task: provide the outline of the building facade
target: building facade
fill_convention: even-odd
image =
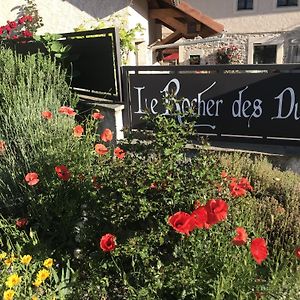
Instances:
[[[134,36],[135,51],[130,52],[126,63],[133,65],[150,65],[154,63],[155,56],[151,46],[156,43],[166,43],[173,42],[181,38],[193,38],[199,35],[205,37],[217,34],[223,30],[223,26],[196,9],[186,2],[182,1],[181,7],[177,8],[179,1],[169,0],[120,0],[116,1],[106,0],[91,0],[87,1],[81,0],[34,0],[39,15],[43,20],[43,27],[39,28],[37,34],[52,33],[65,33],[74,31],[78,27],[89,29],[95,28],[95,26],[99,24],[99,20],[111,20],[112,16],[116,17],[126,22],[119,22],[120,25],[128,30],[135,28],[139,23],[141,30]],[[22,7],[26,4],[27,0],[8,0],[4,1],[0,1],[0,26],[6,24],[7,20],[13,21],[22,15]],[[166,39],[162,39],[162,24],[168,27],[173,32]]]
[[[300,63],[300,0],[228,0],[224,1],[214,0],[207,1],[191,0],[185,0],[200,10],[205,12],[218,22],[224,24],[224,34],[218,42],[210,43],[212,42],[187,45],[188,46],[180,47],[179,63],[186,64],[200,62],[199,64],[213,64],[218,62],[217,58],[217,54],[220,49],[226,49],[232,45],[238,48],[237,63],[249,64],[282,63]]]

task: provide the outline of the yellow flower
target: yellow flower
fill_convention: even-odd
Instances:
[[[32,296],[31,300],[38,300],[38,297],[34,295],[35,296]]]
[[[39,279],[36,279],[32,284],[37,287],[39,287],[42,283],[43,282]]]
[[[16,292],[10,289],[8,290],[6,290],[3,295],[3,300],[12,300],[14,296],[15,293]]]
[[[0,252],[0,259],[4,259],[7,255],[7,253],[6,252],[2,252],[1,254]]]
[[[4,260],[5,265],[8,267],[10,267],[13,262],[13,258],[8,258]]]
[[[48,270],[44,269],[43,269],[39,271],[37,275],[37,280],[43,281],[47,279],[50,275],[50,272]]]
[[[10,288],[14,287],[14,286],[19,284],[21,281],[21,276],[20,278],[17,274],[13,274],[11,275],[7,278],[6,285],[6,286]]]
[[[32,256],[28,255],[23,255],[25,256],[21,257],[21,263],[25,265],[28,265],[32,259]]]
[[[44,261],[43,265],[47,268],[50,269],[52,267],[53,263],[53,259],[51,258],[49,258],[45,260]]]

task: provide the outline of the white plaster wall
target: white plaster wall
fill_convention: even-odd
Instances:
[[[87,20],[95,20],[98,18],[104,18],[116,12],[120,12],[133,2],[129,0],[119,0],[117,1],[107,0],[35,0],[40,15],[43,19],[44,25],[39,31],[39,33],[46,33],[44,32],[57,33],[70,32],[74,30],[74,28],[78,26]],[[25,0],[0,0],[0,25],[5,24],[7,20],[13,20],[17,17],[18,9],[21,5],[25,4]],[[143,0],[136,0],[139,1]]]
[[[114,13],[118,13],[128,17],[128,28],[133,28],[139,22],[144,29],[144,33],[135,38],[139,41],[138,50],[139,48],[138,63],[134,53],[130,53],[129,60],[130,64],[147,64],[152,62],[152,58],[148,51],[149,39],[148,9],[147,0],[35,0],[39,14],[43,19],[44,26],[38,30],[38,34],[42,34],[47,32],[52,33],[60,33],[73,32],[75,28],[84,23],[91,25],[97,23],[97,19],[102,19],[107,17]],[[0,0],[0,26],[6,24],[7,20],[16,20],[19,11],[19,7],[25,4],[25,0]]]
[[[246,33],[269,32],[284,31],[300,25],[300,0],[298,6],[299,7],[283,7],[277,8],[276,6],[277,0],[254,0],[254,10],[249,10],[237,11],[237,0],[184,0],[207,15],[224,25],[226,33]]]

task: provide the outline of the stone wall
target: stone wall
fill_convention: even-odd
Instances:
[[[276,63],[284,63],[288,62],[288,49],[290,41],[293,37],[298,39],[300,36],[299,31],[292,31],[288,32],[283,32],[247,34],[231,34],[227,33],[225,36],[221,37],[221,41],[204,43],[201,39],[198,40],[202,43],[196,43],[198,39],[195,39],[193,44],[181,46],[180,49],[180,64],[189,65],[189,61],[190,55],[200,55],[201,60],[200,65],[213,64],[217,64],[216,53],[219,48],[225,47],[231,45],[237,46],[239,50],[239,64],[249,64],[253,63],[252,56],[253,58],[253,44],[271,45],[276,44],[277,46],[277,59]]]

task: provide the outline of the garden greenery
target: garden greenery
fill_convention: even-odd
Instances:
[[[9,50],[1,49],[0,66],[0,204],[3,217],[0,221],[2,260],[13,257],[17,260],[13,268],[4,264],[0,266],[3,276],[0,287],[3,299],[25,299],[24,295],[46,299],[181,299],[299,299],[299,257],[299,175],[275,170],[265,159],[252,160],[246,156],[217,154],[203,147],[188,151],[186,145],[193,133],[192,124],[185,123],[179,126],[173,118],[162,116],[147,117],[152,129],[147,141],[136,139],[128,132],[126,142],[114,144],[114,133],[108,128],[98,131],[99,122],[107,116],[95,110],[81,123],[76,122],[79,113],[76,109],[77,98],[69,90],[65,82],[65,74],[51,59],[38,55],[24,57],[16,56]],[[51,258],[58,266],[51,271],[43,266],[45,258]],[[41,290],[44,283],[48,286]]]

